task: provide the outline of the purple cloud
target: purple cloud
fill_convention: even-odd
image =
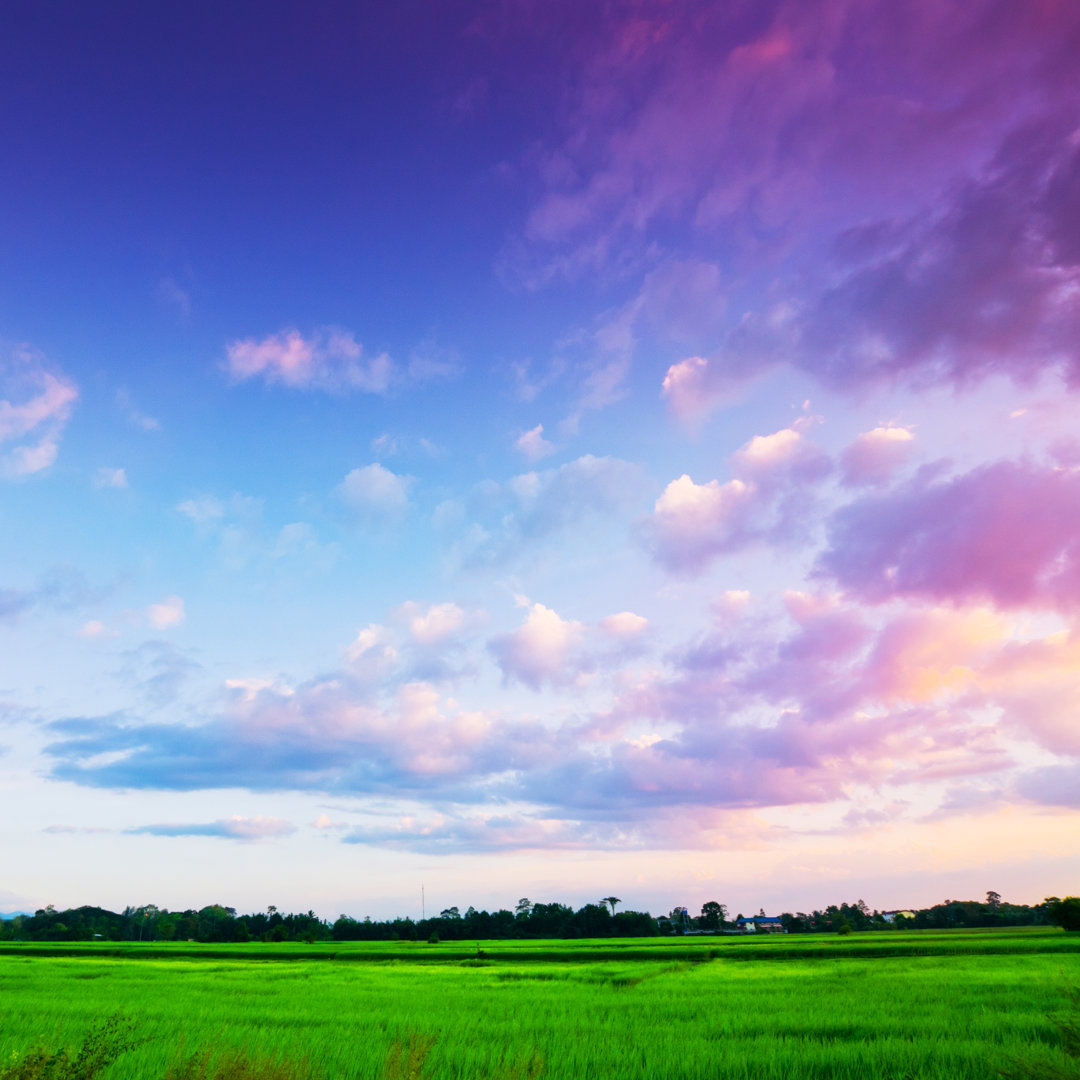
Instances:
[[[836,512],[830,524],[828,546],[817,562],[817,574],[835,580],[848,594],[873,604],[899,597],[950,603],[993,603],[1004,608],[1032,607],[1074,611],[1080,603],[1080,475],[1067,470],[1003,461],[951,478],[941,478],[933,468],[921,471],[910,483],[887,493],[863,497]]]

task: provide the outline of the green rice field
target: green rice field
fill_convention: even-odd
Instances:
[[[1080,983],[1080,936],[1042,929],[1010,932],[904,932],[857,935],[551,942],[359,943],[316,945],[7,944],[0,952],[0,1077],[34,1047],[76,1049],[94,1024],[119,1012],[130,1021],[136,1044],[100,1074],[106,1080],[161,1077],[204,1054],[203,1065],[239,1054],[271,1071],[243,1075],[442,1080],[446,1078],[673,1078],[909,1080],[996,1077],[1019,1062],[1044,1069],[1047,1076],[1072,1076],[1059,1029],[1068,986]]]

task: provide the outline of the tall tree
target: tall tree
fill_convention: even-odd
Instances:
[[[601,899],[601,903],[605,903],[610,905],[612,914],[614,916],[616,905],[622,903],[621,899],[614,896],[609,896]]]

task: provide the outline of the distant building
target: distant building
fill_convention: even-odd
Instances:
[[[674,930],[685,933],[691,931],[692,925],[688,911],[686,907],[675,907],[670,914],[669,919]]]
[[[737,926],[740,931],[746,933],[753,933],[759,930],[774,933],[787,933],[784,925],[779,917],[758,916],[749,918],[742,918],[737,920]]]
[[[898,910],[881,912],[882,918],[888,923],[893,923],[898,915],[907,918],[915,918],[915,911],[906,910]]]

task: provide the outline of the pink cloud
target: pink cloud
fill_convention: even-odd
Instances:
[[[556,448],[553,443],[543,437],[543,425],[539,424],[521,435],[515,442],[515,447],[531,461],[539,460],[555,452]]]
[[[983,696],[1000,707],[1005,721],[1019,734],[1034,738],[1040,745],[1053,752],[1080,756],[1080,655],[1080,636],[1074,631],[1036,640],[1009,642],[979,674],[978,689]]]
[[[515,679],[538,691],[544,684],[564,685],[576,679],[581,673],[584,658],[581,651],[585,629],[583,624],[574,620],[564,620],[553,610],[540,603],[530,605],[524,624],[516,630],[493,638],[490,647],[505,677]]]
[[[318,331],[311,338],[305,338],[294,328],[268,336],[260,341],[250,338],[231,342],[227,349],[227,368],[232,378],[238,382],[260,376],[269,384],[279,384],[296,389],[316,389],[336,391],[356,390],[378,394],[387,393],[395,374],[394,364],[385,352],[365,360],[362,347],[349,332],[335,329]]]
[[[644,617],[629,611],[624,611],[606,617],[600,620],[597,626],[605,633],[616,638],[631,638],[641,634],[648,628],[648,620]]]
[[[974,603],[991,602],[1003,608],[1023,607],[1074,610],[1080,605],[1080,473],[1004,461],[950,479],[938,479],[932,470],[923,472],[907,485],[885,494],[863,497],[838,512],[831,522],[828,547],[817,563],[817,573],[835,579],[850,595],[875,603],[902,596],[935,602]]]
[[[585,718],[535,720],[468,707],[423,680],[400,681],[393,670],[358,680],[347,669],[286,691],[264,681],[255,692],[229,695],[223,714],[196,725],[131,723],[118,716],[58,722],[50,751],[60,778],[101,786],[180,789],[237,787],[393,794],[397,798],[435,799],[467,809],[442,821],[403,822],[390,833],[363,831],[362,842],[455,847],[528,847],[536,836],[554,838],[596,825],[596,845],[648,839],[651,823],[679,813],[711,817],[736,808],[836,803],[837,814],[861,792],[901,789],[961,777],[991,779],[1001,788],[1014,764],[1002,736],[1030,739],[1056,753],[1076,753],[1077,645],[1071,638],[1013,641],[1014,627],[987,610],[904,612],[876,626],[862,613],[829,596],[790,593],[786,602],[791,627],[780,636],[763,624],[741,635],[736,649],[676,658],[666,667],[619,680],[609,707]],[[492,642],[496,661],[520,680],[541,687],[573,686],[593,630],[533,603],[519,629]],[[369,626],[362,653],[380,649],[386,628]],[[494,813],[483,805],[493,797],[508,809]],[[464,821],[496,832],[474,834]]]
[[[151,626],[159,630],[172,628],[183,622],[186,616],[184,599],[178,596],[170,596],[157,603],[149,605],[146,610],[146,617]]]
[[[959,7],[928,2],[894,6],[828,0],[812,9],[782,2],[758,4],[752,24],[727,5],[645,3],[607,9],[576,39],[577,59],[561,92],[563,137],[534,152],[527,167],[541,181],[533,205],[504,260],[533,288],[560,277],[605,276],[616,281],[697,257],[706,243],[724,296],[694,305],[699,313],[730,309],[732,315],[669,371],[668,400],[681,418],[704,411],[761,366],[791,362],[838,387],[894,381],[967,383],[1000,371],[1022,380],[1051,369],[1080,380],[1078,289],[1080,285],[1080,201],[1075,180],[1080,152],[1073,136],[1080,92],[1074,59],[1080,49],[1080,14],[1074,6],[1046,1],[1020,9],[980,0]],[[541,48],[557,26],[533,12],[529,33]]]
[[[799,420],[794,425],[767,436],[756,436],[731,457],[732,478],[724,482],[714,479],[698,485],[688,474],[671,481],[657,500],[644,530],[658,562],[678,572],[695,572],[704,569],[717,555],[740,549],[763,539],[782,539],[805,510],[810,488],[832,468],[826,453],[802,437],[807,421]]]
[[[884,486],[891,481],[895,472],[903,466],[909,457],[914,439],[914,433],[908,428],[892,424],[877,427],[868,432],[861,434],[842,452],[840,459],[843,484],[850,486]]]
[[[20,346],[7,360],[0,360],[0,446],[6,443],[13,444],[0,459],[0,471],[9,476],[20,477],[43,471],[55,462],[59,449],[59,442],[79,394],[74,383],[62,375],[49,370],[40,356],[25,346]]]

